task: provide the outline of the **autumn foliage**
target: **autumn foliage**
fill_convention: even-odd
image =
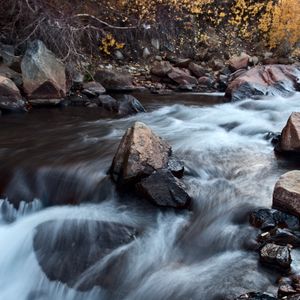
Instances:
[[[195,55],[200,47],[212,48],[211,40],[218,40],[220,45],[212,45],[235,50],[239,44],[251,46],[261,45],[270,49],[285,48],[290,50],[300,42],[300,0],[169,0],[43,0],[6,0],[0,8],[0,41],[16,44],[21,47],[34,38],[40,38],[58,55],[66,60],[76,57],[81,60],[87,53],[92,56],[100,55],[109,56],[117,49],[127,52],[129,57],[136,59],[141,56],[144,47],[148,46],[153,38],[159,39],[164,48],[173,52],[179,52],[185,55]]]

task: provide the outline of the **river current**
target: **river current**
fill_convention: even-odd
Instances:
[[[275,156],[268,133],[281,131],[292,111],[300,111],[300,94],[288,98],[275,97],[268,99],[206,105],[188,102],[183,99],[172,102],[146,103],[149,112],[122,119],[101,118],[95,109],[70,108],[62,109],[40,109],[26,115],[5,115],[0,118],[0,191],[3,199],[0,203],[0,300],[103,300],[114,299],[134,300],[231,299],[245,292],[258,291],[276,293],[276,281],[277,275],[260,266],[257,252],[250,250],[258,231],[248,224],[248,213],[257,207],[271,207],[274,184],[280,175],[288,170],[298,168],[296,163]],[[57,221],[66,219],[95,220],[116,222],[142,229],[142,233],[126,246],[130,257],[115,275],[115,281],[109,289],[98,287],[85,291],[79,291],[62,283],[49,280],[39,265],[33,247],[33,239],[37,225],[52,220]],[[193,200],[192,210],[188,211],[161,210],[145,202],[118,194],[106,176],[115,152],[123,134],[137,120],[149,125],[152,130],[171,144],[176,155],[183,159],[186,167],[184,179]],[[100,261],[94,269],[98,272],[103,265]],[[299,263],[294,259],[293,268],[300,269]],[[291,253],[295,259],[300,256],[294,249]],[[119,255],[119,248],[109,255]]]

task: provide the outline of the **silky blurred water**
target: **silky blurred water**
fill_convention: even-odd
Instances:
[[[266,137],[267,133],[281,131],[291,112],[300,110],[300,94],[287,99],[278,97],[262,100],[246,100],[242,102],[202,106],[181,101],[177,104],[151,104],[152,111],[123,119],[100,119],[95,110],[82,109],[50,110],[40,110],[27,115],[8,115],[0,119],[1,196],[0,205],[0,300],[60,300],[153,299],[157,300],[176,299],[231,299],[240,294],[250,291],[276,292],[276,275],[259,266],[257,253],[248,249],[258,232],[248,225],[247,214],[255,207],[271,207],[273,187],[279,176],[286,171],[298,167],[294,162],[288,162],[275,157],[270,140]],[[99,287],[83,292],[68,287],[62,283],[48,280],[38,263],[33,248],[33,239],[36,227],[47,221],[65,219],[98,220],[117,222],[142,229],[142,233],[132,242],[124,247],[128,250],[129,258],[116,275],[115,285],[108,289]],[[159,135],[169,141],[175,153],[184,160],[186,167],[185,182],[194,201],[191,211],[177,212],[170,210],[161,210],[137,198],[119,195],[106,176],[115,151],[123,134],[136,121],[142,121],[148,125]],[[93,272],[100,271],[103,265],[101,261],[93,268]],[[120,249],[115,249],[111,255],[119,255]],[[294,257],[299,257],[298,253],[293,250]],[[296,260],[293,267],[298,268]],[[65,204],[79,204],[74,206]]]

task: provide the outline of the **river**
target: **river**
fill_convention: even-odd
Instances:
[[[258,232],[248,224],[248,213],[256,207],[271,207],[273,187],[280,174],[296,167],[295,163],[275,156],[268,133],[281,131],[291,112],[300,110],[300,94],[296,95],[287,99],[279,97],[261,100],[249,100],[233,103],[214,103],[210,105],[185,100],[183,96],[173,101],[145,101],[149,112],[122,119],[101,118],[95,109],[70,108],[62,109],[37,109],[26,115],[5,115],[0,118],[0,191],[3,198],[0,203],[0,300],[100,300],[117,299],[134,300],[229,299],[249,291],[258,291],[276,293],[276,275],[260,266],[257,253],[250,248]],[[94,220],[118,222],[143,230],[128,246],[129,258],[113,276],[114,280],[109,289],[98,287],[85,291],[78,291],[56,281],[50,281],[41,269],[33,249],[33,239],[37,225],[52,220],[58,221],[67,219]],[[119,142],[125,131],[135,121],[142,121],[171,144],[175,153],[184,160],[186,168],[184,180],[193,199],[192,209],[188,211],[161,210],[147,203],[118,194],[106,175]],[[295,259],[292,268],[300,268]],[[100,273],[101,263],[96,266]],[[114,255],[119,255],[116,249]],[[298,255],[294,249],[293,254]]]

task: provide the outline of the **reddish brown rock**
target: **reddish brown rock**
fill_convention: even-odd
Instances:
[[[19,90],[12,80],[10,80],[10,79],[0,75],[0,110],[7,111],[26,111],[26,104],[24,100],[23,100]]]
[[[184,70],[177,68],[172,68],[172,70],[169,74],[168,72],[168,77],[178,84],[179,85],[197,85],[198,81],[197,78],[196,78],[192,76],[187,72],[184,71]]]
[[[136,181],[151,174],[156,170],[166,167],[171,153],[171,146],[165,141],[153,133],[151,129],[141,122],[136,122],[132,127],[128,129],[123,137],[113,161],[111,169],[111,174],[114,181],[121,184]]]
[[[167,61],[156,61],[152,67],[150,71],[152,75],[160,77],[164,77],[167,76],[170,71],[171,73],[172,67],[172,65]]]
[[[295,112],[293,113],[292,113],[287,123],[282,132],[280,140],[280,150],[285,151],[299,152],[300,150],[300,114],[299,112]]]
[[[247,68],[249,64],[250,56],[245,53],[240,54],[242,55],[238,55],[240,56],[235,55],[229,59],[229,66],[232,71],[234,72],[240,69],[245,69]]]
[[[230,82],[226,91],[226,97],[232,99],[233,101],[240,100],[247,98],[255,98],[268,95],[269,96],[276,96],[274,95],[287,96],[300,89],[299,80],[300,82],[300,66],[294,65],[269,65],[267,66],[257,66],[245,72],[242,72],[240,76],[234,76]]]
[[[116,70],[111,70],[103,69],[97,71],[94,76],[95,80],[101,84],[105,89],[112,91],[131,91],[135,89],[132,76],[129,73],[125,72],[120,72]]]
[[[300,171],[292,171],[287,173],[286,173],[280,177],[275,186],[273,197],[273,207],[286,212],[300,217]]]
[[[203,76],[205,76],[205,75],[207,72],[202,66],[195,63],[191,62],[188,67],[188,68],[195,77],[199,78]]]
[[[23,58],[21,65],[23,80],[23,86],[26,96],[29,100],[34,99],[63,99],[66,95],[66,82],[65,67],[45,45],[40,41],[36,40],[30,44]]]

